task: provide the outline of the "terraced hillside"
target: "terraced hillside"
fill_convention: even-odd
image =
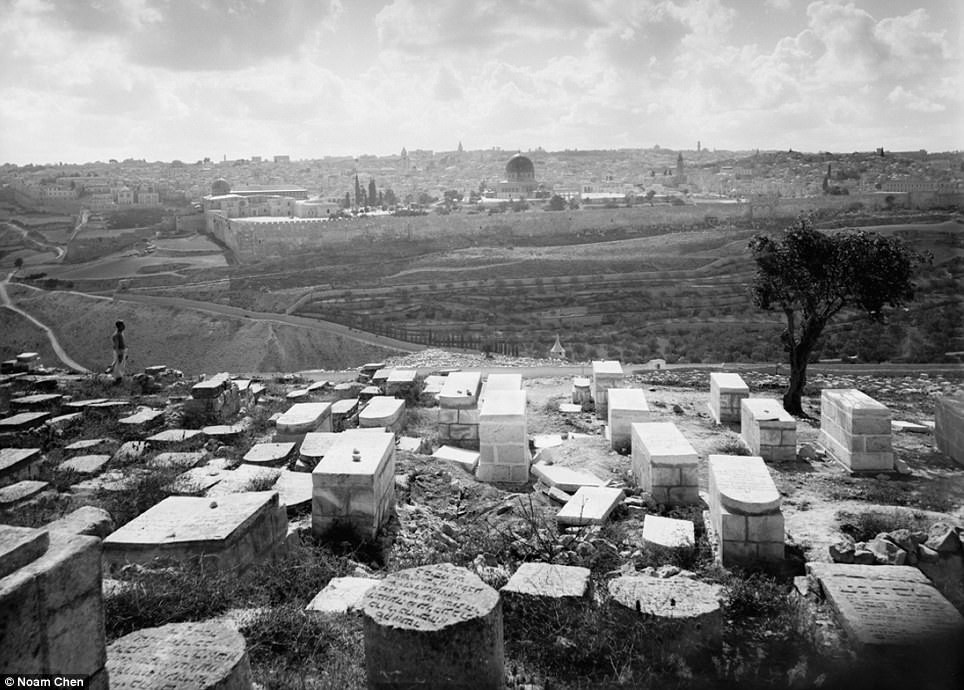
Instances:
[[[429,344],[483,346],[538,355],[550,347],[557,333],[576,358],[611,357],[633,362],[661,356],[673,361],[770,361],[783,359],[778,335],[783,329],[782,314],[761,312],[752,306],[747,289],[754,271],[745,247],[756,228],[670,230],[651,236],[544,247],[518,246],[476,246],[412,259],[403,270],[384,275],[371,287],[333,285],[308,292],[297,304],[294,313],[342,322]],[[893,315],[887,325],[871,325],[857,313],[843,314],[828,332],[823,355],[830,357],[854,355],[869,360],[898,358],[932,360],[964,347],[961,312],[964,252],[961,223],[949,221],[936,224],[881,226],[870,229],[899,235],[920,251],[930,252],[935,260],[919,274],[919,298],[908,311]]]

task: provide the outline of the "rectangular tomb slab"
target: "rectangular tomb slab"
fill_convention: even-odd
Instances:
[[[299,453],[302,461],[312,466],[322,459],[340,435],[332,432],[311,432],[306,434],[300,446]]]
[[[262,491],[220,496],[216,500],[206,497],[170,496],[103,539],[104,564],[111,573],[129,562],[147,565],[157,558],[183,562],[198,560],[219,568],[242,568],[267,556],[283,543],[287,532],[287,517],[275,491]]]
[[[379,579],[359,577],[335,577],[311,600],[305,609],[307,614],[331,615],[340,614],[346,614],[359,608],[364,595],[373,587],[380,583]]]
[[[710,505],[721,505],[733,512],[750,515],[768,513],[780,509],[781,497],[762,458],[755,456],[708,455]]]
[[[781,403],[771,398],[743,398],[741,402],[741,435],[752,454],[760,456],[769,461],[781,461],[794,460],[796,456],[796,419],[785,411]]]
[[[147,408],[142,408],[133,414],[118,420],[119,423],[127,427],[148,428],[162,423],[164,419],[164,411]],[[99,404],[90,406],[91,407],[98,407]]]
[[[42,425],[52,415],[48,412],[24,412],[0,419],[0,433],[25,431]]]
[[[608,419],[611,447],[615,450],[622,452],[628,452],[631,447],[631,424],[649,421],[650,417],[650,410],[643,389],[611,389],[607,391],[608,405]]]
[[[954,396],[945,396],[937,399],[935,409],[934,431],[936,444],[939,451],[960,465],[964,466],[964,394]]]
[[[950,636],[959,635],[964,631],[964,620],[954,606],[930,584],[920,582],[915,579],[903,580],[876,578],[858,578],[842,576],[825,576],[819,579],[824,594],[834,608],[840,622],[850,638],[863,648],[884,649],[926,645],[938,641],[946,641]],[[891,566],[876,566],[882,570],[888,570]]]
[[[474,473],[479,461],[479,452],[446,445],[443,445],[432,454],[437,459],[451,461],[461,466],[468,472]]]
[[[287,441],[300,440],[306,433],[320,431],[331,431],[331,404],[327,402],[315,403],[305,402],[294,404],[276,420],[276,436],[282,436],[286,438],[276,438],[280,441]]]
[[[596,419],[608,419],[608,389],[618,388],[625,376],[620,362],[611,360],[592,361],[592,392],[596,415]]]
[[[278,465],[286,462],[291,456],[294,451],[296,444],[292,442],[283,442],[281,443],[265,443],[255,444],[245,455],[241,460],[246,463],[261,465]]]
[[[648,422],[631,424],[632,470],[637,486],[649,493],[656,502],[674,505],[685,505],[699,503],[698,486],[698,454],[676,426],[670,422]]]
[[[0,448],[0,479],[21,479],[36,475],[39,470],[39,464],[43,457],[39,448]]]
[[[313,495],[312,506],[312,530],[318,536],[338,525],[350,526],[362,534],[373,538],[390,517],[394,507],[395,443],[394,434],[375,430],[367,431],[344,432],[312,472]]]
[[[0,579],[4,578],[11,573],[34,561],[46,552],[49,544],[49,535],[46,529],[38,529],[0,524]]]
[[[551,465],[544,462],[537,462],[532,465],[531,474],[548,486],[557,488],[562,491],[572,493],[584,486],[603,486],[604,482],[593,474],[559,465]]]
[[[454,409],[462,409],[473,408],[477,406],[481,383],[481,372],[475,371],[471,372],[457,372],[449,374],[446,379],[438,398],[440,407]]]
[[[689,520],[685,520],[663,517],[656,515],[650,514],[645,516],[642,536],[643,544],[668,549],[679,549],[692,548],[695,544],[695,525]]]
[[[580,487],[572,497],[557,514],[557,521],[560,526],[578,526],[590,524],[603,524],[615,508],[622,502],[624,495],[622,489],[603,487]]]
[[[529,477],[530,456],[526,420],[526,392],[522,390],[495,390],[487,393],[479,411],[479,435],[480,457],[475,476],[482,481],[491,482],[525,483]]]
[[[522,563],[506,584],[500,590],[503,595],[507,594],[524,596],[557,598],[568,597],[584,597],[588,590],[590,572],[589,568],[543,563]]]
[[[821,393],[821,417],[819,441],[838,462],[853,472],[889,472],[894,470],[894,456],[892,444],[891,413],[887,407],[857,389],[824,389]]]
[[[363,428],[381,428],[389,430],[393,433],[400,433],[405,421],[405,401],[397,398],[385,396],[374,396],[359,414],[359,426]]]
[[[740,404],[742,399],[749,397],[749,387],[737,373],[713,372],[710,376],[710,395],[709,406],[710,412],[715,421],[720,424],[740,421],[741,415],[741,408]]]

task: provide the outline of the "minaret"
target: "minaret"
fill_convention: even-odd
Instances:
[[[681,151],[678,155],[676,166],[676,177],[681,181],[683,177],[684,165],[682,154]]]

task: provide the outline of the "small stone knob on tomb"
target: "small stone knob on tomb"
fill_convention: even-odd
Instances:
[[[354,448],[352,454],[352,461],[355,462],[361,462],[361,455],[360,451],[356,448]]]

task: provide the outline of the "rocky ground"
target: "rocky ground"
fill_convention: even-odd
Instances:
[[[820,388],[857,387],[891,408],[895,420],[932,421],[935,397],[961,391],[961,374],[878,375],[822,373],[811,376],[804,407],[809,416],[798,420],[798,458],[767,465],[782,498],[789,551],[785,567],[761,580],[734,579],[713,566],[700,511],[656,505],[633,485],[629,456],[610,450],[602,422],[591,413],[562,414],[558,405],[569,401],[574,368],[560,369],[558,362],[427,351],[391,360],[390,365],[418,368],[422,374],[455,367],[463,370],[517,368],[526,374],[528,432],[535,446],[576,449],[554,457],[625,490],[627,498],[606,525],[572,530],[557,529],[554,518],[559,506],[538,483],[516,488],[482,483],[458,463],[438,460],[429,455],[438,445],[435,407],[411,407],[396,457],[396,514],[377,543],[320,543],[311,536],[306,514],[291,519],[302,550],[296,561],[299,582],[280,597],[234,594],[223,599],[212,592],[200,613],[176,597],[156,606],[167,611],[159,621],[156,613],[130,612],[123,584],[107,591],[108,635],[124,634],[143,616],[145,625],[224,614],[241,621],[257,619],[265,610],[293,615],[302,626],[303,592],[316,593],[332,575],[361,574],[377,577],[408,567],[439,562],[464,564],[494,587],[501,587],[521,562],[540,561],[589,567],[599,583],[621,573],[673,568],[726,584],[729,598],[727,647],[711,667],[640,669],[637,661],[609,647],[593,650],[601,658],[566,667],[575,647],[591,644],[570,628],[533,649],[534,632],[507,620],[507,652],[511,684],[560,687],[637,686],[644,684],[710,685],[724,681],[744,686],[807,687],[826,681],[828,651],[802,645],[787,626],[786,595],[806,561],[831,561],[830,545],[871,540],[876,533],[909,527],[926,533],[937,524],[964,527],[964,469],[936,451],[933,433],[893,433],[893,443],[905,472],[875,476],[852,476],[817,447]],[[41,493],[0,506],[0,522],[38,526],[86,504],[107,511],[106,519],[119,526],[171,493],[171,474],[149,483],[156,450],[145,446],[131,455],[120,451],[122,443],[147,437],[145,432],[124,432],[112,418],[93,422],[86,418],[5,436],[0,446],[41,448],[45,455],[40,479],[49,482]],[[645,390],[655,421],[673,421],[701,456],[701,490],[706,491],[706,455],[744,453],[737,428],[715,425],[706,408],[710,369],[678,369],[636,372],[628,382]],[[288,687],[298,679],[308,687],[361,687],[364,683],[356,623],[324,631],[333,638],[320,663],[293,670],[280,652],[264,653],[262,636],[245,633],[255,661],[255,676],[267,687]],[[310,371],[297,375],[262,376],[266,388],[259,402],[244,406],[233,421],[245,420],[246,431],[228,444],[207,438],[198,448],[208,466],[231,469],[254,443],[272,438],[271,415],[289,407],[285,394],[312,381],[351,379],[354,373]],[[114,388],[95,378],[59,376],[56,390],[74,399],[105,397],[165,411],[160,428],[199,426],[182,408],[194,379],[170,376],[149,385],[131,382]],[[640,545],[643,520],[650,513],[692,520],[697,525],[698,549],[682,563],[659,562]],[[93,477],[56,471],[70,442],[100,437],[112,458]],[[754,396],[780,397],[786,376],[747,370],[742,374]],[[138,478],[123,501],[110,486],[120,478]],[[180,575],[154,575],[159,592],[172,583],[185,587]],[[18,396],[33,392],[28,378],[9,381]],[[964,597],[947,582],[944,593],[964,611]],[[765,606],[747,592],[755,588],[773,596]],[[259,571],[257,578],[292,577]],[[315,399],[333,399],[329,387]]]

